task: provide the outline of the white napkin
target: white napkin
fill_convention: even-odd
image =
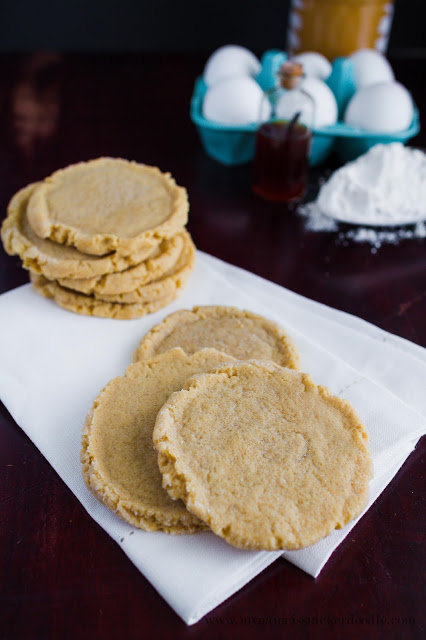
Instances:
[[[421,383],[426,369],[421,365],[426,365],[426,349],[400,337],[391,334],[359,318],[308,299],[251,273],[223,262],[204,253],[204,262],[215,270],[236,288],[250,291],[250,295],[266,306],[273,305],[274,310],[283,317],[288,325],[293,324],[322,346],[350,363],[361,372],[382,384],[426,416],[426,397],[424,393],[419,393],[419,386],[413,379]],[[362,340],[353,345],[353,330],[362,335]],[[398,365],[398,358],[401,352],[405,355],[400,368]],[[302,315],[301,308],[309,312]],[[411,375],[404,375],[408,369]]]
[[[282,554],[278,552],[254,552],[235,549],[211,533],[188,536],[172,536],[135,530],[98,502],[86,488],[82,480],[79,459],[81,428],[94,398],[108,380],[124,372],[141,337],[152,325],[179,308],[189,308],[197,304],[224,304],[252,310],[277,321],[293,336],[302,357],[303,369],[311,373],[317,383],[326,385],[336,394],[346,398],[354,405],[368,429],[375,473],[370,485],[370,505],[376,499],[401,466],[425,430],[426,405],[423,398],[426,369],[425,351],[359,320],[305,299],[267,281],[198,252],[196,268],[182,297],[162,311],[138,320],[120,321],[89,318],[64,311],[53,302],[39,297],[28,284],[0,296],[0,395],[6,407],[96,521],[120,544],[127,555],[185,622],[191,625],[231,595]],[[356,523],[352,523],[305,550],[284,553],[285,558],[316,577],[331,554]]]

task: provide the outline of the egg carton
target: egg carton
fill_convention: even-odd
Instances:
[[[406,142],[420,131],[419,113],[415,104],[412,123],[407,130],[391,133],[378,133],[347,125],[340,120],[349,101],[356,91],[351,58],[339,57],[332,62],[332,71],[326,82],[335,95],[338,107],[339,120],[336,124],[313,129],[313,135],[309,162],[312,167],[323,162],[332,150],[336,151],[343,162],[352,160],[366,152],[377,143]],[[190,112],[191,119],[197,127],[202,144],[207,154],[214,159],[225,165],[231,166],[243,164],[253,159],[255,148],[255,137],[258,127],[257,123],[236,126],[217,123],[202,117],[202,105],[207,86],[201,76],[196,80],[191,101]],[[276,74],[280,66],[287,58],[286,54],[278,50],[268,50],[263,56],[261,62],[262,68],[256,79],[264,91],[274,87]]]

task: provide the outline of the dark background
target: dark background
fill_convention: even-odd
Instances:
[[[73,51],[98,52],[207,52],[222,44],[237,43],[248,47],[258,52],[271,48],[285,48],[287,17],[290,0],[269,0],[265,2],[250,0],[217,0],[208,3],[197,0],[85,0],[1,0],[0,5],[0,52],[17,52],[52,49],[66,52]],[[389,48],[390,55],[426,56],[426,0],[397,0],[393,28]]]
[[[309,233],[296,213],[276,208],[250,195],[250,166],[227,168],[206,157],[188,114],[192,88],[209,52],[224,43],[240,43],[259,53],[272,47],[285,48],[288,2],[219,1],[212,3],[177,0],[132,1],[128,0],[0,0],[0,220],[13,193],[29,182],[39,180],[67,164],[104,155],[127,157],[171,171],[178,183],[187,186],[191,204],[189,228],[198,248],[322,303],[352,314],[426,347],[425,319],[426,308],[424,239],[412,239],[372,251],[368,244],[341,241],[338,233]],[[314,638],[325,640],[415,640],[424,638],[424,479],[425,457],[424,438],[392,482],[333,555],[317,580],[285,561],[278,561],[211,613],[220,623],[208,625],[207,617],[188,629],[115,543],[96,524],[0,403],[0,640],[140,640],[144,638],[187,640]],[[426,39],[425,0],[398,0],[389,53],[396,76],[412,93],[422,117],[426,112]],[[388,620],[413,620],[408,624],[317,626],[231,625],[229,620],[287,617],[379,615]],[[6,255],[0,244],[0,292],[7,291],[29,280],[18,258]],[[312,189],[335,167],[332,159],[310,175]],[[426,126],[410,144],[426,148]]]

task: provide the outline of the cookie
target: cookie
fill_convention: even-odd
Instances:
[[[367,502],[369,481],[372,475],[372,464],[367,442],[367,432],[349,403],[332,395],[326,388],[315,385],[309,375],[280,367],[272,363],[254,361],[224,365],[212,373],[196,376],[187,382],[183,390],[173,393],[158,415],[152,439],[159,453],[159,467],[163,477],[163,486],[174,499],[183,499],[189,511],[206,523],[217,534],[233,545],[245,549],[300,549],[316,542],[347,523],[361,512]]]
[[[181,310],[170,315],[148,332],[142,339],[134,355],[134,361],[151,357],[179,345],[186,353],[192,353],[205,347],[212,347],[229,354],[240,360],[255,359],[270,360],[287,367],[297,369],[299,365],[299,359],[296,349],[288,335],[275,323],[251,312],[223,306],[199,306],[189,310]]]
[[[148,302],[131,304],[125,304],[102,301],[88,295],[77,293],[69,289],[62,287],[54,280],[48,280],[42,276],[31,273],[31,280],[35,289],[38,293],[46,298],[52,299],[63,309],[84,315],[116,319],[132,319],[141,317],[154,312],[168,305],[178,296],[179,292],[177,291],[163,298]]]
[[[36,187],[28,203],[27,214],[29,223],[35,233],[42,238],[48,238],[60,244],[70,245],[87,254],[104,255],[112,251],[127,255],[141,249],[155,246],[160,240],[175,235],[187,223],[188,203],[186,190],[178,186],[169,173],[162,173],[159,169],[121,159],[101,158],[80,163],[55,172]]]
[[[81,461],[83,465],[83,477],[87,485],[96,497],[132,525],[147,530],[160,530],[170,533],[188,533],[207,528],[199,519],[188,512],[181,501],[172,500],[162,486],[162,481],[157,462],[157,454],[152,443],[152,433],[158,411],[173,391],[181,389],[187,378],[197,373],[209,371],[220,364],[233,359],[210,348],[188,357],[181,349],[175,349],[149,360],[129,365],[124,376],[113,379],[97,397],[87,417],[82,439]]]
[[[97,299],[108,302],[130,304],[147,302],[156,300],[165,296],[173,295],[176,297],[186,284],[194,268],[195,262],[195,247],[189,234],[185,234],[182,252],[175,266],[161,278],[145,285],[141,286],[134,290],[123,294],[109,295],[95,292],[93,296]]]
[[[49,279],[66,278],[89,278],[124,270],[149,258],[153,259],[167,250],[167,240],[153,247],[140,249],[132,254],[123,256],[113,252],[103,257],[85,254],[72,247],[68,247],[54,242],[49,239],[43,239],[36,235],[28,223],[26,213],[28,201],[35,189],[41,183],[35,183],[27,186],[16,193],[11,200],[8,207],[8,214],[2,225],[1,235],[5,251],[10,255],[18,255],[21,259],[25,268],[42,275]]]
[[[58,278],[59,283],[63,286],[88,295],[94,294],[105,295],[115,295],[129,292],[160,278],[175,266],[183,250],[184,240],[188,238],[188,233],[184,231],[162,242],[162,250],[153,257],[125,270],[91,278]]]

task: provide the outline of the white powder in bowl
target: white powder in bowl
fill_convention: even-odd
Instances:
[[[323,213],[332,218],[342,222],[376,226],[390,226],[414,223],[426,219],[426,154],[420,150],[406,147],[399,142],[387,144],[377,144],[365,154],[337,170],[321,188],[316,203]]]

